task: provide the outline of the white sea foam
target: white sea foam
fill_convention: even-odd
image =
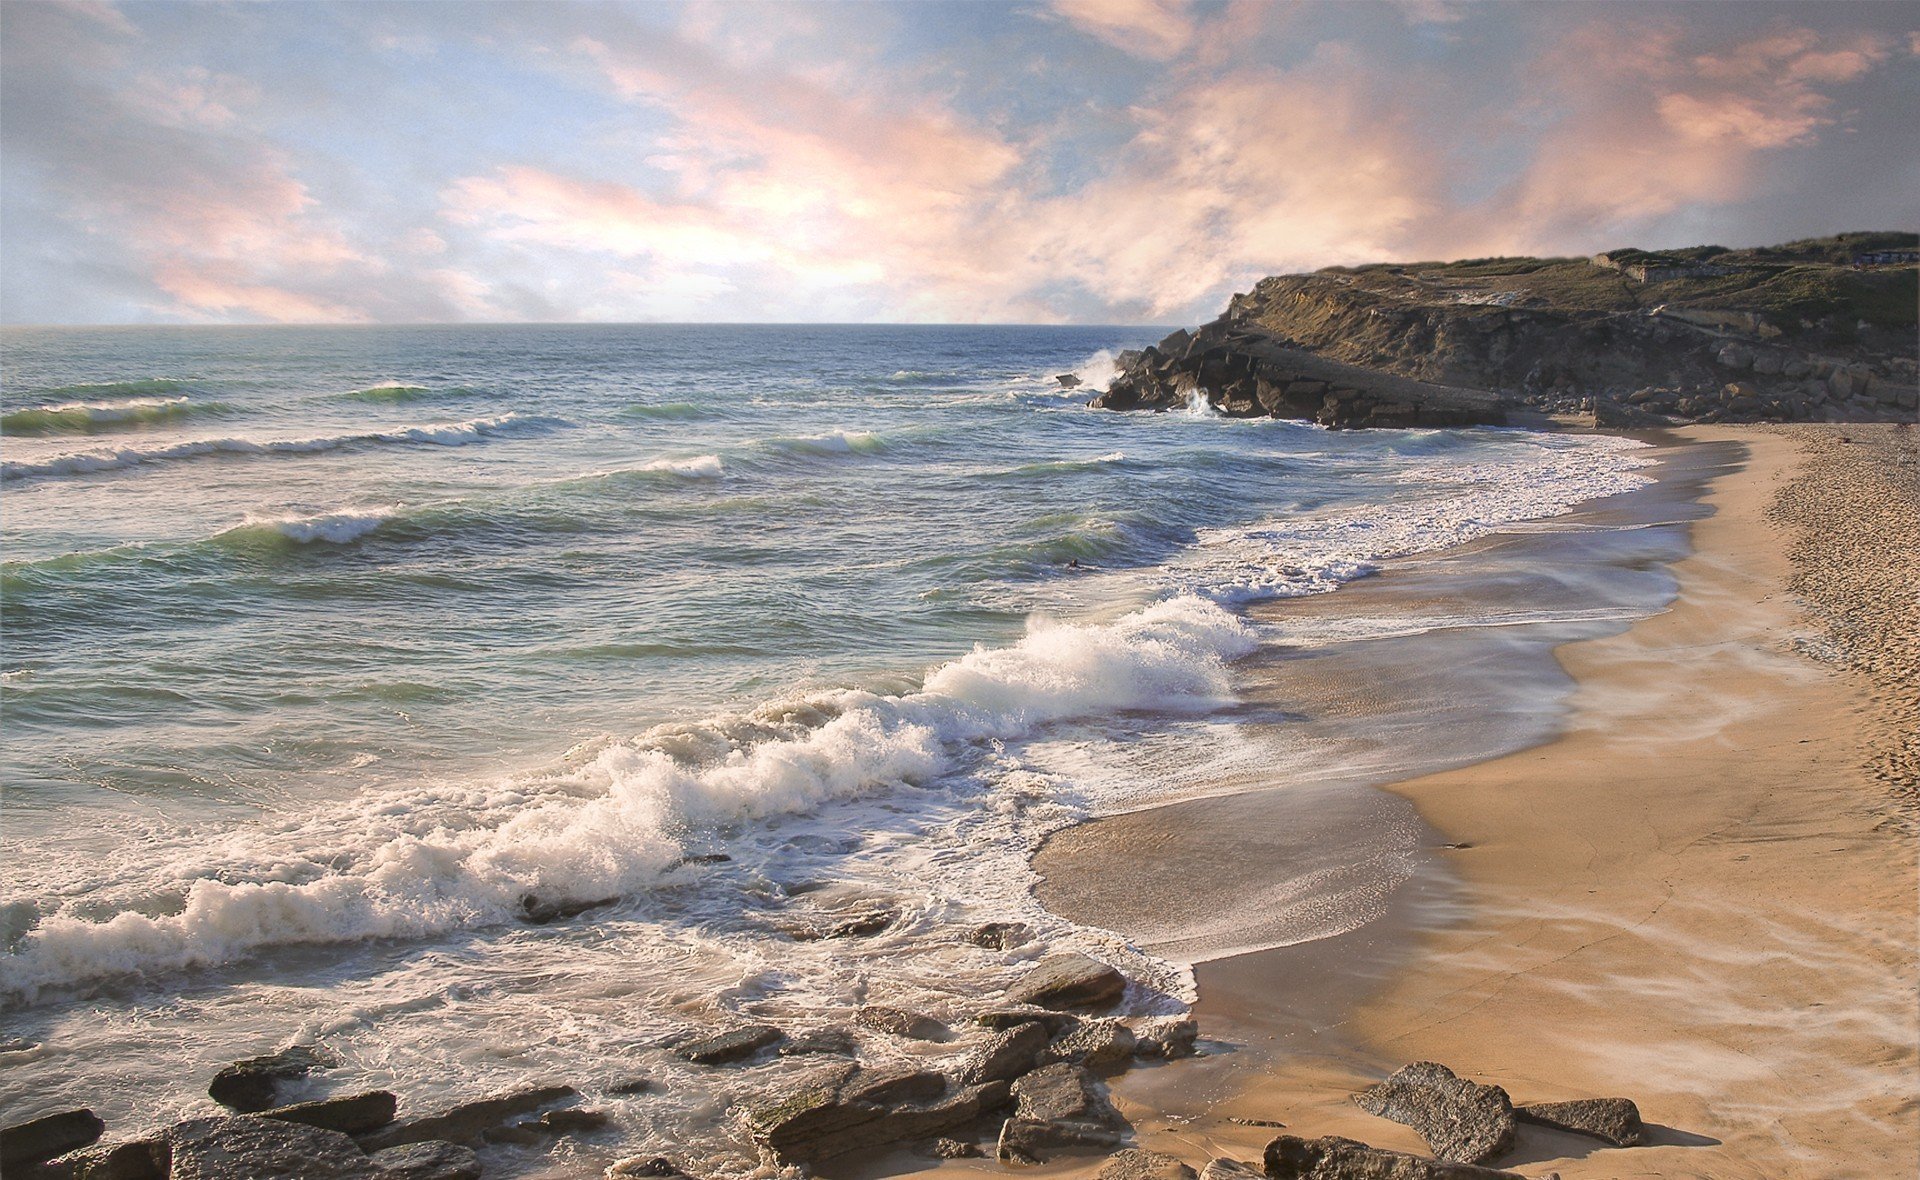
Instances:
[[[1032,623],[1026,637],[1008,648],[981,648],[930,671],[919,690],[895,696],[845,689],[777,700],[748,713],[656,728],[632,741],[605,746],[572,770],[484,787],[425,788],[316,815],[278,832],[243,832],[230,837],[212,865],[205,845],[183,844],[169,874],[134,887],[125,908],[100,922],[62,911],[57,891],[34,902],[46,916],[0,962],[0,992],[16,993],[119,973],[176,969],[231,961],[264,946],[423,935],[508,919],[526,895],[593,899],[633,892],[673,878],[688,848],[750,822],[799,814],[905,784],[931,784],[964,767],[980,744],[1021,740],[1058,721],[1134,708],[1205,707],[1226,694],[1225,661],[1252,648],[1250,628],[1213,603],[1189,596],[1160,603],[1105,624]]]
[[[660,459],[642,465],[638,470],[666,474],[688,479],[713,479],[721,477],[726,472],[720,456],[708,454],[690,458]]]
[[[1074,392],[1083,389],[1103,392],[1110,384],[1117,373],[1116,355],[1109,350],[1103,349],[1098,351],[1071,371],[1081,382]]]
[[[400,510],[398,505],[375,508],[333,511],[309,514],[250,514],[245,523],[230,532],[242,532],[268,528],[287,539],[302,545],[315,543],[346,544],[372,532],[393,518]]]
[[[795,453],[821,455],[841,455],[853,453],[872,453],[885,448],[885,438],[873,432],[839,430],[824,435],[790,438],[768,439],[768,445],[776,449]]]
[[[222,454],[241,455],[312,454],[351,446],[381,444],[462,446],[490,437],[540,429],[564,424],[557,419],[511,413],[456,423],[410,426],[391,430],[306,438],[267,440],[233,437],[190,440],[161,446],[100,449],[54,456],[46,460],[0,464],[0,479],[82,475],[154,463]]]
[[[1452,464],[1438,461],[1405,468],[1393,480],[1422,489],[1418,498],[1265,521],[1256,525],[1202,531],[1197,545],[1168,564],[1168,578],[1174,586],[1227,602],[1320,593],[1373,572],[1382,560],[1446,548],[1483,537],[1513,523],[1560,515],[1585,501],[1625,492],[1652,482],[1638,470],[1655,462],[1639,453],[1646,444],[1615,437],[1568,438],[1561,440],[1534,439],[1498,462]]]

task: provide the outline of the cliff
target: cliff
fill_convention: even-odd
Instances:
[[[1914,234],[1854,233],[1757,249],[1615,250],[1586,259],[1503,258],[1339,268],[1265,279],[1212,322],[1121,358],[1116,377],[1093,404],[1116,409],[1167,409],[1201,399],[1228,415],[1295,417],[1337,426],[1497,424],[1540,412],[1590,412],[1605,426],[1700,421],[1913,419],[1915,408],[1920,263]]]

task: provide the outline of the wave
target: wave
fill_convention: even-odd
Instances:
[[[406,384],[398,382],[385,382],[338,395],[341,400],[378,404],[404,404],[429,399],[441,392],[427,387]]]
[[[1084,458],[1053,460],[1030,463],[1006,470],[989,473],[989,478],[1027,478],[1077,473],[1097,470],[1127,460],[1128,456],[1124,451],[1114,451],[1105,454]]]
[[[116,401],[76,401],[38,406],[12,411],[0,417],[0,433],[15,435],[42,435],[64,433],[89,433],[131,426],[146,426],[192,417],[217,417],[232,413],[235,407],[219,402],[195,403],[183,395],[166,398],[133,398]]]
[[[649,420],[690,420],[708,417],[712,412],[709,408],[691,403],[637,404],[626,405],[618,413],[619,417]]]
[[[1204,711],[1227,696],[1226,662],[1255,646],[1250,628],[1214,603],[1183,595],[1103,624],[1032,623],[1025,638],[1006,648],[981,648],[929,671],[918,690],[893,695],[842,689],[775,700],[748,712],[658,727],[632,740],[585,752],[573,768],[482,786],[423,787],[392,797],[338,805],[273,832],[247,831],[230,837],[219,866],[202,842],[181,839],[175,862],[104,920],[70,910],[56,895],[25,904],[36,917],[0,959],[0,993],[31,998],[39,989],[119,975],[184,969],[233,961],[270,946],[423,936],[512,920],[526,897],[600,899],[692,879],[687,855],[762,819],[803,814],[907,784],[932,788],[1002,743],[1032,737],[1053,723],[1135,709]]]
[[[818,436],[789,437],[767,439],[765,446],[790,453],[825,456],[877,453],[887,448],[887,440],[878,433],[841,430]]]
[[[720,478],[726,470],[719,456],[709,454],[685,459],[660,459],[641,465],[636,471],[696,480]]]
[[[409,445],[462,446],[491,437],[539,431],[568,424],[562,419],[508,413],[501,416],[448,424],[412,426],[392,430],[299,439],[261,440],[234,437],[191,440],[152,448],[133,447],[72,453],[34,462],[0,463],[0,480],[79,475],[212,455],[275,455],[320,453],[351,446],[388,444]]]
[[[136,380],[70,384],[44,388],[32,392],[43,399],[97,400],[168,396],[191,390],[194,382],[184,378],[149,378]]]
[[[249,514],[244,523],[217,535],[216,540],[278,539],[300,545],[319,543],[346,544],[365,536],[398,517],[403,511],[398,505],[365,509],[337,510],[310,514],[288,513],[269,515]]]

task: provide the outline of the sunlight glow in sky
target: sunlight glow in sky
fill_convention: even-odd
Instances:
[[[1699,244],[1750,245],[1835,231],[1920,226],[1920,39],[1912,3],[1708,4],[1034,0],[1017,3],[194,3],[15,0],[0,15],[0,318],[13,323],[677,320],[1184,323],[1206,319],[1262,275],[1339,263]]]

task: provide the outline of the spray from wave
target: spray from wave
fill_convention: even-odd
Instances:
[[[1181,596],[1100,625],[1032,624],[1026,637],[1008,648],[982,648],[930,671],[918,691],[892,695],[846,689],[776,700],[750,712],[655,728],[630,742],[607,746],[574,770],[480,787],[431,787],[319,814],[273,834],[254,832],[231,837],[217,866],[201,846],[182,844],[172,868],[105,921],[65,912],[56,895],[27,904],[38,918],[0,959],[0,992],[30,996],[41,988],[125,973],[172,970],[232,961],[272,945],[420,936],[509,920],[527,897],[601,899],[674,881],[687,874],[686,852],[759,820],[802,813],[904,784],[933,785],[963,770],[994,743],[1027,738],[1056,722],[1126,709],[1206,709],[1226,695],[1225,663],[1254,646],[1250,628],[1213,603]]]
[[[352,446],[390,444],[459,447],[491,437],[536,432],[567,424],[560,419],[510,413],[500,416],[448,424],[405,427],[393,430],[299,439],[263,440],[233,437],[192,440],[156,447],[132,447],[72,453],[43,460],[0,464],[0,480],[81,475],[213,455],[294,455],[319,453]]]

